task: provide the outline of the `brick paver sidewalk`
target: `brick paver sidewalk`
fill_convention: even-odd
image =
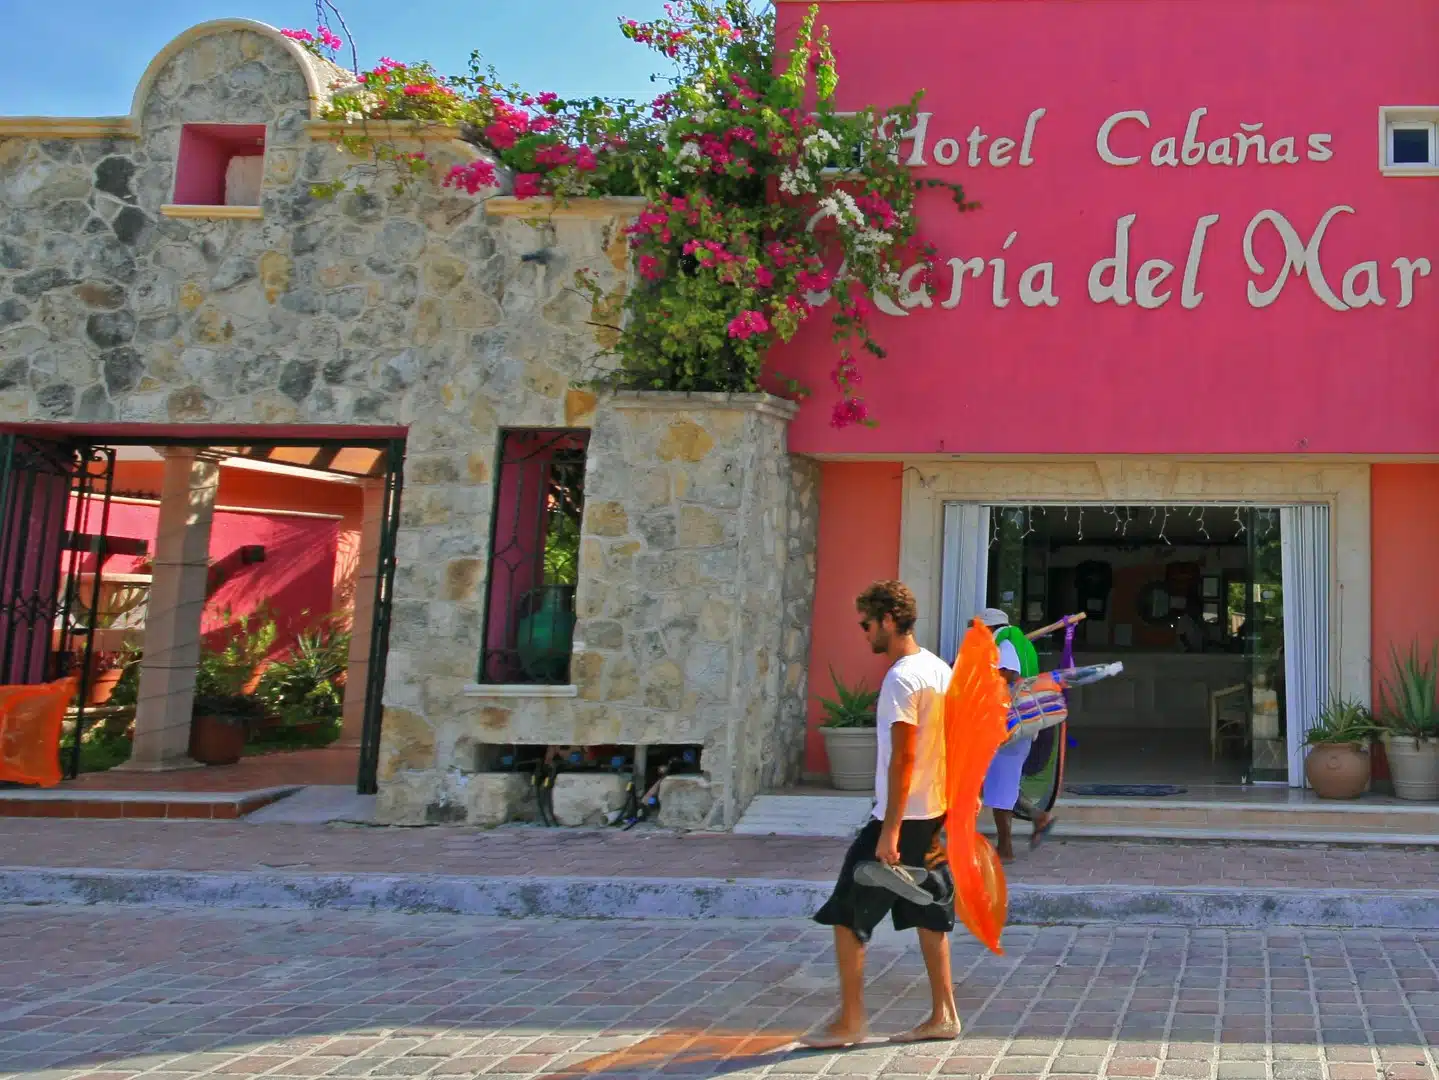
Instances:
[[[834,1003],[829,934],[809,924],[514,922],[393,915],[236,913],[0,908],[0,1076],[45,1080],[171,1080],[340,1077],[515,1080],[526,1078],[764,1077],[773,1080],[865,1075],[902,1078],[1142,1078],[1200,1080],[1432,1080],[1439,1032],[1439,935],[1409,932],[1323,931],[1248,932],[1125,926],[1010,928],[1002,959],[983,952],[964,934],[953,943],[965,1035],[955,1043],[898,1047],[877,1043],[844,1053],[801,1054],[788,1048],[793,1035],[822,1020]],[[928,1004],[922,964],[911,939],[886,933],[870,947],[868,997],[877,1034],[901,1030],[920,1018]]]
[[[240,871],[247,870],[473,875],[828,880],[835,874],[847,843],[840,840],[696,834],[681,836],[657,832],[516,827],[488,831],[458,828],[386,828],[198,822],[7,819],[0,831],[0,866]],[[1407,890],[1439,890],[1439,858],[1408,850],[1070,840],[1053,839],[1033,854],[1023,850],[1008,875],[1011,882],[1031,884],[1285,887],[1300,888]]]

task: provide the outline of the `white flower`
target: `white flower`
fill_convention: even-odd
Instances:
[[[851,221],[857,226],[863,227],[866,223],[865,215],[860,209],[852,195],[842,189],[837,189],[834,194],[843,208],[843,212],[836,206],[835,214],[836,218],[842,221],[846,219]]]
[[[793,168],[786,166],[781,174],[780,189],[783,193],[795,196],[812,192],[816,190],[815,183],[808,170],[801,168]]]
[[[893,237],[889,232],[863,227],[855,231],[854,240],[856,246],[865,251],[874,252],[884,249],[893,243]]]
[[[804,156],[814,161],[823,162],[828,160],[832,152],[839,150],[839,142],[832,134],[825,130],[820,129],[804,139],[803,144]]]
[[[364,120],[364,114],[357,110],[351,110],[345,113],[345,120],[352,122],[358,122]]]

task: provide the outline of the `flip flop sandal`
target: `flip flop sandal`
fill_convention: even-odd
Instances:
[[[1031,835],[1029,845],[1032,850],[1040,846],[1058,822],[1058,818],[1052,815],[1050,820],[1043,828],[1035,830]]]
[[[857,864],[854,871],[854,880],[861,885],[885,889],[906,900],[918,905],[927,905],[935,902],[935,896],[921,887],[921,883],[927,879],[929,873],[923,868],[887,864],[876,861],[865,861]]]

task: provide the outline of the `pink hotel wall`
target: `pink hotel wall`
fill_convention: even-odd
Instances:
[[[925,232],[946,258],[1005,258],[1007,307],[992,303],[993,265],[965,282],[959,306],[945,310],[951,282],[943,278],[934,306],[876,320],[889,359],[867,362],[864,389],[880,428],[833,430],[822,395],[799,412],[789,444],[801,454],[894,454],[893,462],[824,462],[805,769],[826,770],[818,695],[829,693],[829,668],[874,685],[880,671],[853,635],[853,596],[868,580],[897,573],[900,455],[925,453],[1126,454],[1439,454],[1439,275],[1415,278],[1412,302],[1404,308],[1395,258],[1439,260],[1439,178],[1385,178],[1378,172],[1380,105],[1439,104],[1439,5],[1427,0],[846,0],[821,6],[840,55],[840,106],[905,100],[923,86],[929,113],[923,174],[958,180],[983,209],[961,218],[939,194],[924,197]],[[1439,464],[1375,465],[1373,484],[1373,654],[1382,669],[1390,645],[1439,641],[1439,578],[1431,570],[1439,539]],[[1245,228],[1264,209],[1283,214],[1306,244],[1326,211],[1341,205],[1318,249],[1324,277],[1340,300],[1347,269],[1373,259],[1384,304],[1336,312],[1293,272],[1271,306],[1253,307],[1246,287],[1271,288],[1283,264],[1283,244],[1272,224],[1256,227],[1253,252],[1264,272],[1251,274],[1244,256]],[[1209,144],[1262,121],[1268,142],[1292,135],[1298,164],[1155,166],[1148,159],[1153,144],[1172,136],[1181,150],[1191,112],[1205,106],[1198,137]],[[1087,293],[1090,267],[1115,253],[1116,222],[1137,214],[1130,231],[1129,294],[1141,263],[1160,258],[1174,265],[1169,302],[1156,309],[1094,302]],[[1012,146],[1007,166],[969,165],[967,143],[953,166],[935,165],[938,140],[966,140],[973,128],[1022,143],[1028,117],[1040,107],[1027,167]],[[776,362],[825,388],[834,352],[818,319]],[[1026,267],[1051,260],[1056,306],[1025,306],[1016,287]],[[1190,309],[1180,303],[1185,265],[1198,218],[1212,214],[1194,287],[1204,298]],[[1127,110],[1146,110],[1150,128],[1129,119],[1113,126],[1112,151],[1142,159],[1132,167],[1105,164],[1095,146],[1105,119]],[[1309,136],[1328,134],[1331,159],[1308,160]],[[782,3],[780,20],[793,25],[807,5]]]
[[[1396,258],[1439,260],[1439,178],[1383,177],[1379,171],[1378,109],[1384,105],[1439,105],[1439,5],[1432,0],[845,0],[821,5],[840,61],[839,107],[902,102],[923,87],[928,121],[921,174],[958,181],[983,209],[959,216],[941,192],[923,196],[924,232],[948,258],[1005,259],[1007,307],[992,303],[993,267],[965,281],[960,304],[947,311],[948,279],[931,307],[877,318],[877,334],[890,357],[866,363],[864,390],[880,428],[831,429],[823,392],[795,420],[790,447],[800,453],[1422,453],[1439,451],[1438,275],[1414,278],[1412,302],[1403,307]],[[1340,206],[1317,249],[1324,278],[1342,305],[1346,270],[1372,260],[1383,303],[1334,311],[1294,272],[1270,306],[1251,306],[1246,286],[1269,289],[1282,272],[1285,247],[1273,222],[1255,227],[1252,251],[1263,271],[1251,273],[1243,253],[1246,228],[1263,210],[1281,213],[1305,245],[1330,209]],[[1243,125],[1262,124],[1268,147],[1290,137],[1297,164],[1235,164],[1153,165],[1150,147],[1172,136],[1181,151],[1192,110],[1202,107],[1198,136],[1219,159]],[[1142,262],[1163,259],[1175,269],[1157,290],[1173,294],[1154,310],[1090,299],[1089,268],[1116,252],[1116,222],[1137,214],[1129,233],[1128,294]],[[825,319],[814,319],[776,364],[825,389],[834,358]],[[1054,306],[1025,306],[1017,285],[1027,267],[1052,262]],[[1193,288],[1203,299],[1191,309],[1182,305],[1182,281],[1197,222],[1212,214]],[[1106,119],[1129,109],[1147,112],[1149,128],[1132,119],[1117,122],[1108,141],[1114,153],[1141,159],[1128,167],[1101,161],[1095,139]],[[970,168],[966,140],[976,124],[986,136],[980,166]],[[793,26],[807,5],[788,1],[780,6],[781,23]],[[1030,115],[1040,108],[1025,166],[1020,147]],[[935,156],[959,151],[958,161],[944,168]],[[1368,275],[1360,270],[1350,284],[1363,293]]]

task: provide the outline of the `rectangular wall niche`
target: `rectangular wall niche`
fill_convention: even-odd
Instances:
[[[230,206],[259,207],[263,169],[266,130],[264,125],[186,124],[182,129],[176,172],[174,204],[184,206]]]

